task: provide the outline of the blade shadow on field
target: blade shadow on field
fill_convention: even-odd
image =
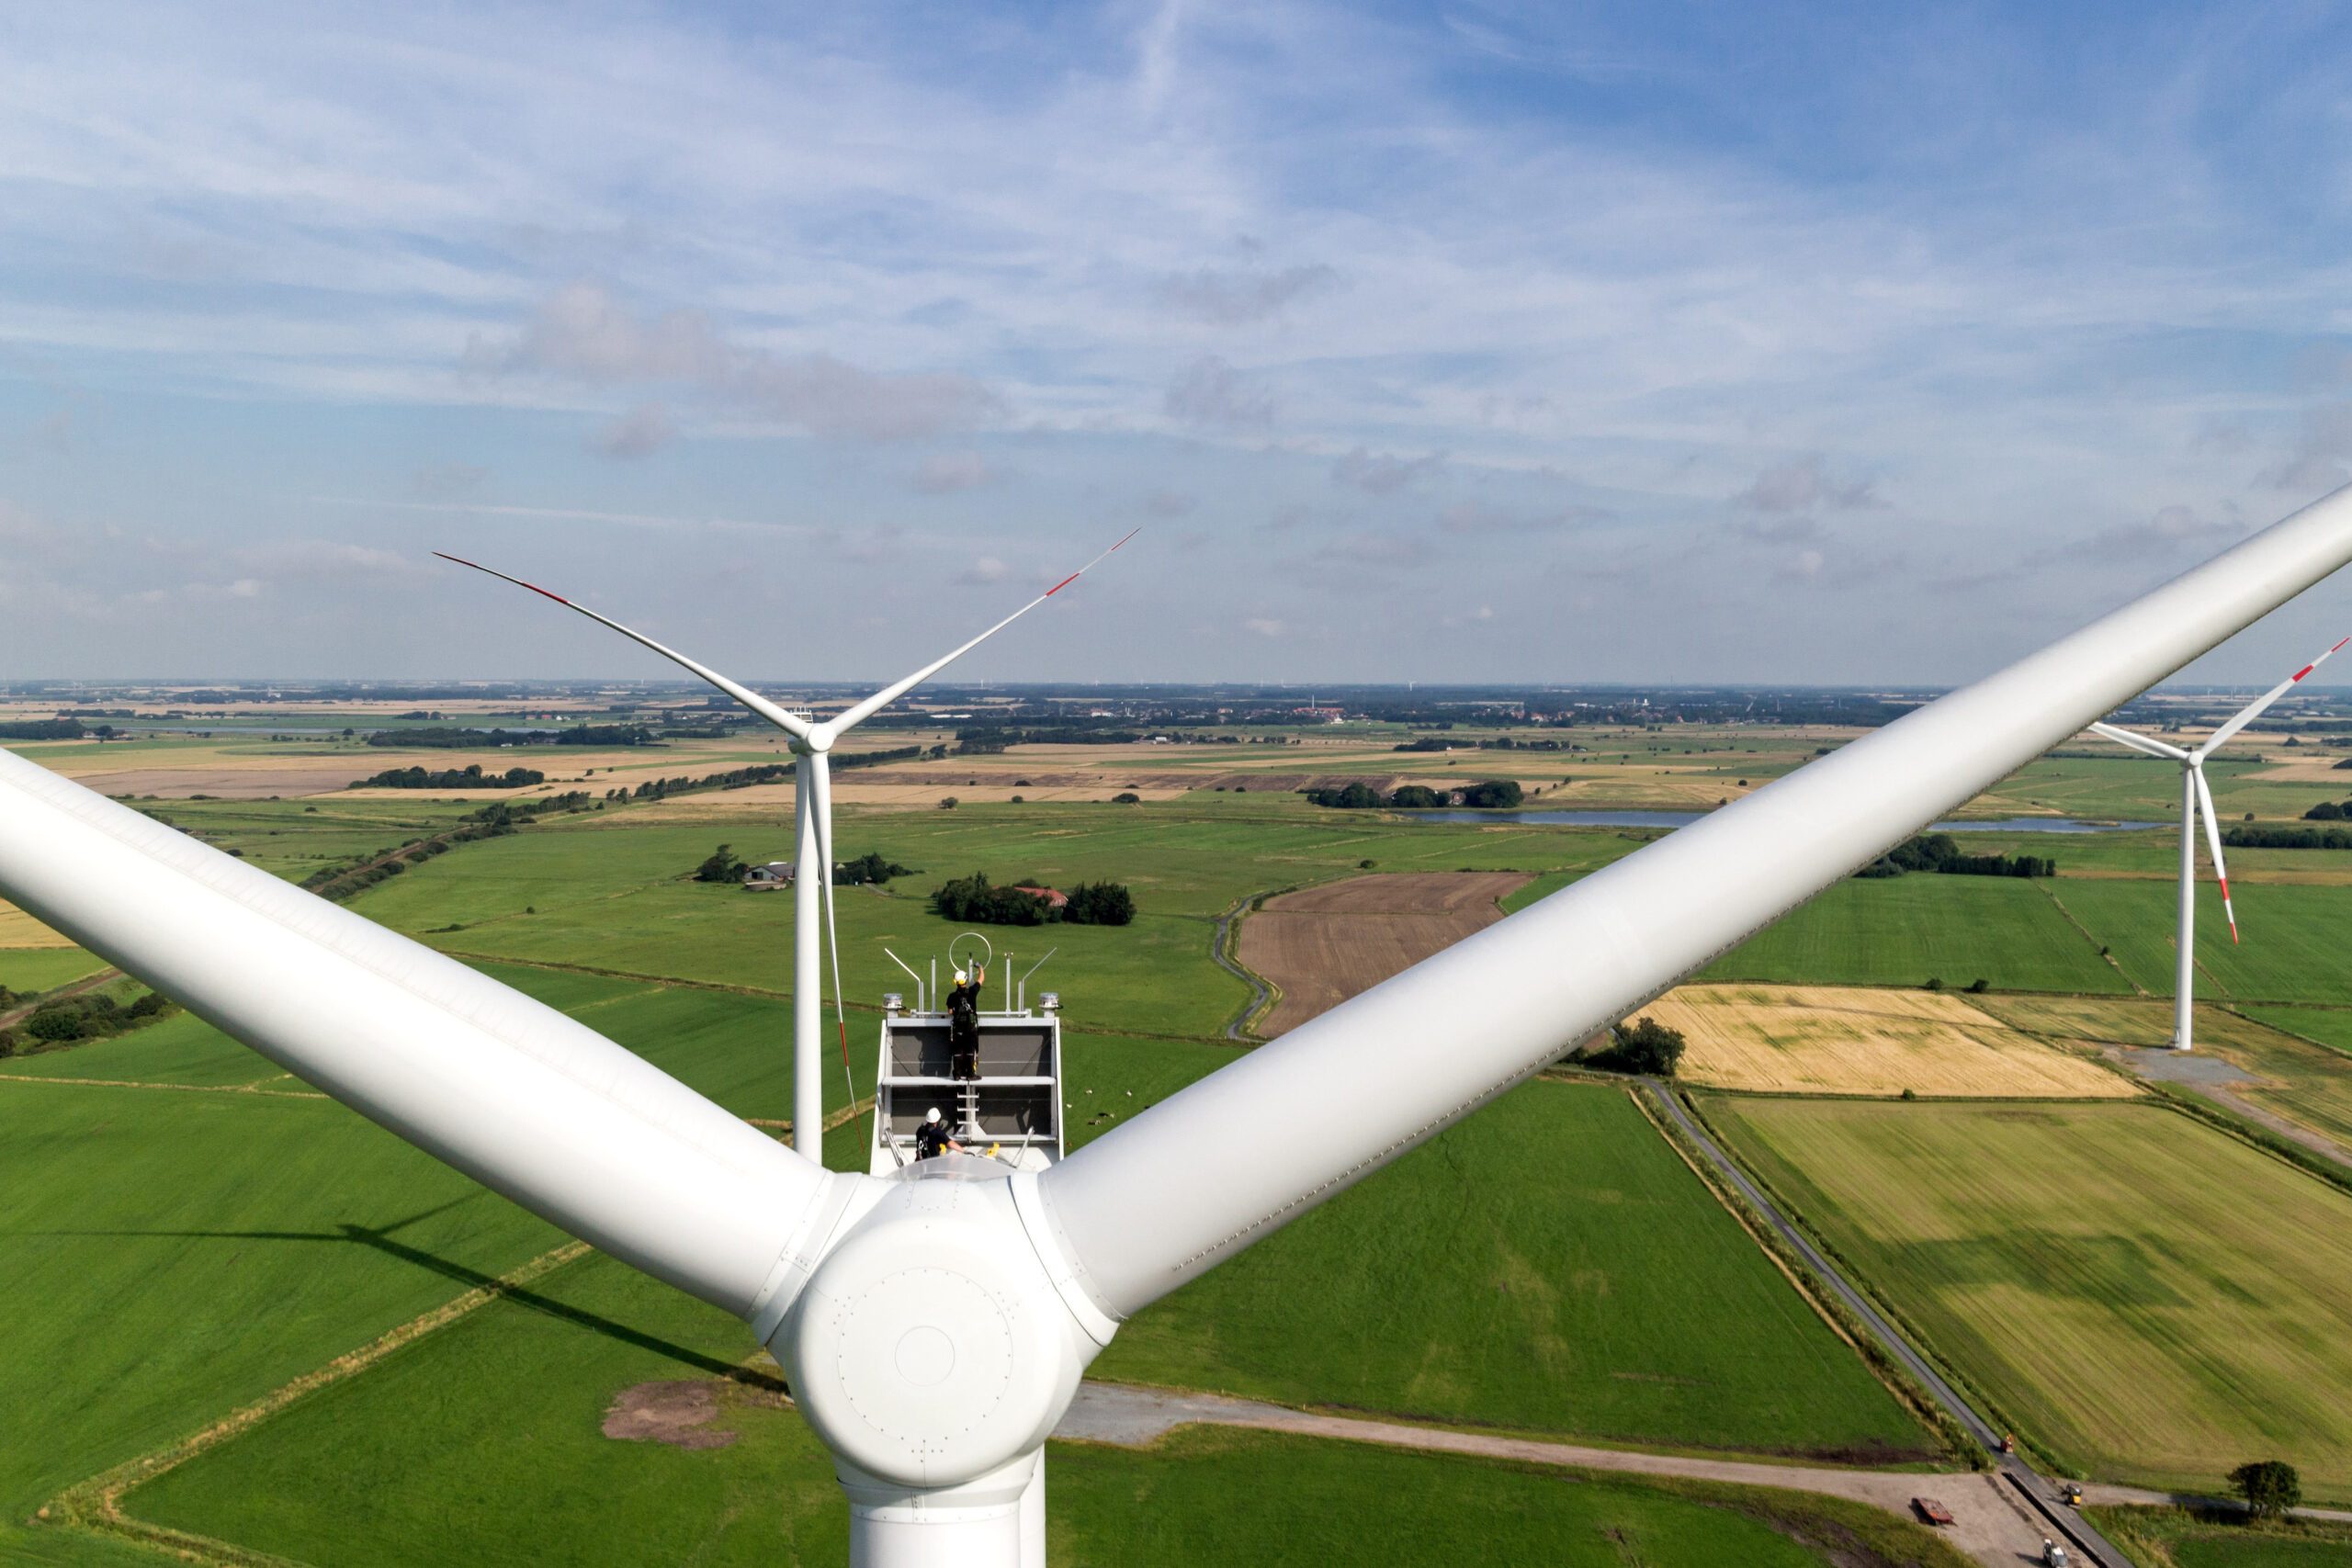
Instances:
[[[345,1221],[331,1231],[263,1230],[147,1229],[53,1230],[13,1234],[81,1237],[166,1238],[343,1243],[360,1246],[439,1275],[468,1289],[479,1289],[530,1310],[713,1375],[785,1390],[782,1381],[695,1349],[526,1287],[502,1283],[495,1276],[393,1238],[393,1234],[480,1195],[469,1194],[383,1224],[369,1226]]]

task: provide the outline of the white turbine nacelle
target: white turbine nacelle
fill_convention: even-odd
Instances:
[[[888,1179],[824,1171],[573,1019],[21,759],[0,751],[0,895],[373,1120],[578,1236],[746,1319],[786,1368],[796,1397],[832,1454],[851,1503],[853,1562],[882,1567],[1035,1568],[1045,1561],[1043,1444],[1116,1325],[1458,1122],[1715,956],[2352,559],[2352,490],[2331,496],[2033,656],[1934,702],[1544,898],[1182,1089],[1035,1176],[948,1156]],[[832,739],[929,670],[819,726],[789,718],[819,761]],[[662,649],[761,712],[765,700]]]
[[[2230,893],[2217,812],[2203,768],[2204,761],[2352,639],[2341,639],[2223,723],[2201,744],[2190,750],[2099,721],[2086,727],[2094,733],[2145,754],[2177,761],[2184,772],[2177,916],[2175,1050],[2188,1051],[2193,1045],[2195,838],[2200,815],[2233,944],[2240,939]]]

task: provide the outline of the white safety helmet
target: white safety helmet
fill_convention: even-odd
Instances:
[[[942,1115],[939,1108],[933,1107],[929,1110],[925,1118],[926,1123],[936,1124],[942,1121]]]
[[[955,984],[960,987],[968,984],[968,976],[967,971],[957,970],[954,976]]]

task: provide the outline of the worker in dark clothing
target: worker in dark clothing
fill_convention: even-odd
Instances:
[[[978,1013],[980,994],[985,982],[985,967],[976,966],[968,975],[959,970],[955,976],[956,984],[948,997],[946,1005],[951,1055],[951,1077],[957,1080],[977,1081],[979,1077],[977,1063],[979,1042]]]
[[[963,1153],[963,1147],[948,1132],[939,1109],[933,1106],[928,1112],[923,1122],[918,1125],[915,1136],[918,1160],[929,1159],[947,1152]]]

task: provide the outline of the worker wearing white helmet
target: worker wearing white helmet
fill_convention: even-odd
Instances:
[[[932,1107],[916,1131],[917,1160],[927,1159],[946,1152],[963,1152],[962,1145],[950,1135],[939,1108]]]
[[[985,967],[977,966],[968,973],[959,970],[955,973],[955,987],[946,999],[952,1078],[977,1081],[979,1076],[977,1064],[979,1043],[979,1000],[985,982]]]

